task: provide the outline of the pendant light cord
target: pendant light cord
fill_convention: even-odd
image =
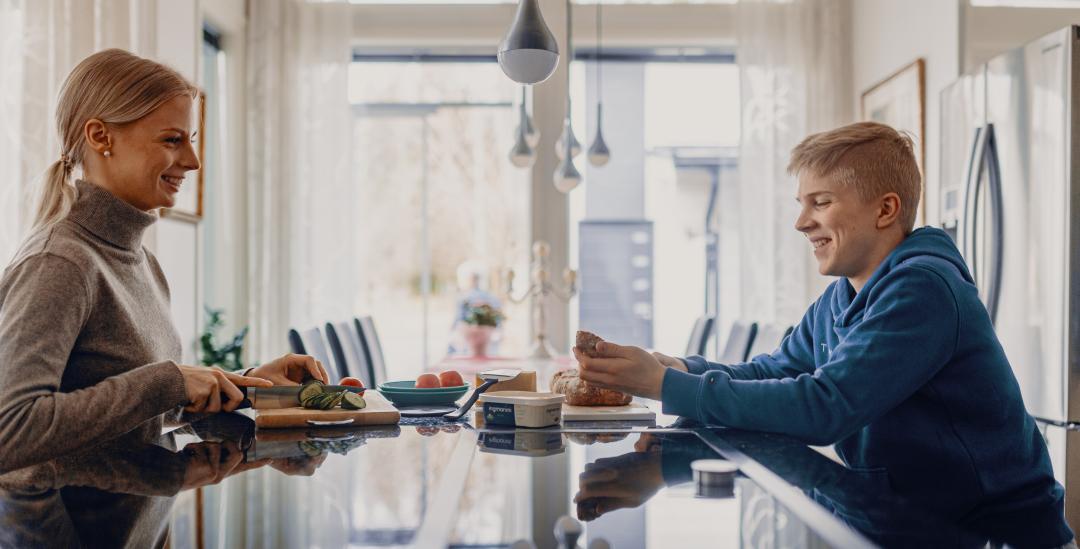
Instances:
[[[571,119],[571,69],[574,56],[574,52],[572,44],[572,0],[566,0],[567,18],[567,63],[566,67],[567,73],[566,81],[567,103],[567,110],[566,117],[568,121]]]
[[[598,103],[602,102],[602,29],[601,25],[602,7],[602,0],[597,0],[596,9],[597,48],[596,64],[597,66],[597,77]]]

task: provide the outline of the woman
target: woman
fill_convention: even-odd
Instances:
[[[177,72],[160,64],[114,48],[91,55],[74,68],[62,87],[57,108],[58,137],[63,149],[45,175],[34,228],[0,279],[0,472],[40,462],[121,435],[147,440],[159,437],[166,414],[182,408],[190,413],[233,411],[243,398],[238,386],[261,387],[297,383],[307,374],[327,382],[326,370],[310,356],[288,355],[240,375],[200,366],[178,365],[182,344],[171,319],[167,281],[155,257],[140,244],[145,230],[157,220],[156,209],[173,206],[186,173],[201,167],[193,149],[192,108],[197,89]],[[82,179],[72,182],[72,170],[82,167]]]

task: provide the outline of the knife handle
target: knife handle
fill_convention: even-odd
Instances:
[[[238,386],[238,389],[244,394],[244,398],[241,402],[236,409],[238,410],[252,407],[252,403],[249,397],[248,392],[248,388],[245,386]],[[223,392],[221,395],[222,402],[226,402],[227,398]]]

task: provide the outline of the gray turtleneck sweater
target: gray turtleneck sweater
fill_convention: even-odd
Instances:
[[[78,198],[69,215],[59,223],[30,235],[0,279],[0,471],[7,471],[51,459],[94,443],[125,436],[151,441],[160,435],[164,414],[187,402],[183,378],[174,360],[181,358],[181,342],[171,319],[168,285],[155,257],[141,245],[143,233],[158,217],[137,209],[94,184],[77,181]]]

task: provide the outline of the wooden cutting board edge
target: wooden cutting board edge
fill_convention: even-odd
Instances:
[[[338,421],[351,418],[355,420],[350,425],[362,426],[367,425],[388,425],[400,423],[400,412],[382,395],[376,391],[365,391],[364,397],[368,404],[366,408],[359,410],[347,410],[338,408],[334,410],[312,410],[299,407],[269,410],[257,410],[255,414],[256,428],[277,428],[316,427],[307,420],[322,421]]]
[[[625,406],[599,407],[563,405],[563,419],[567,421],[623,420],[655,420],[655,412],[640,403],[632,403]],[[581,418],[582,415],[590,415],[593,417]],[[578,414],[578,418],[572,417],[574,413]]]

